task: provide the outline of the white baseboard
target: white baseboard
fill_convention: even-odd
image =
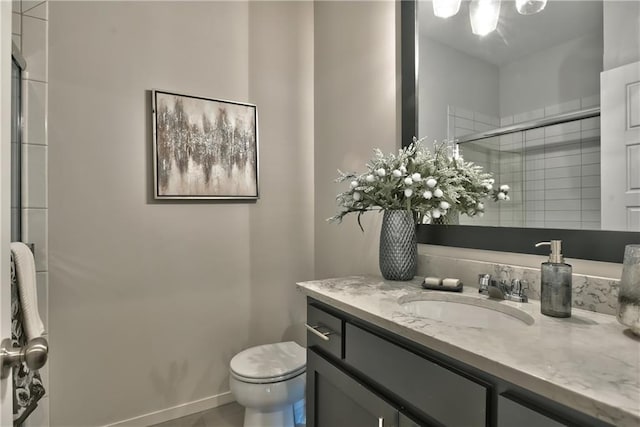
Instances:
[[[235,401],[230,391],[227,392],[186,403],[165,409],[106,425],[105,427],[144,427],[164,422],[214,408],[226,404],[230,403]]]

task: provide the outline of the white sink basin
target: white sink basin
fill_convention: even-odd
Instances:
[[[409,300],[402,300],[398,301],[405,312],[414,316],[420,317],[460,326],[493,329],[501,329],[530,326],[534,323],[533,317],[524,311],[510,305],[488,299],[456,294],[434,294],[430,295],[423,295],[416,299],[415,297]]]

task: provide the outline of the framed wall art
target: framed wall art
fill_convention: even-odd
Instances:
[[[251,104],[178,94],[157,90],[152,90],[154,185],[155,199],[258,199],[258,144],[257,107]]]

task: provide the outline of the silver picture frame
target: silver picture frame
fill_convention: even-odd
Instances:
[[[152,96],[154,199],[191,200],[257,200],[259,196],[259,156],[257,108],[254,104],[181,94],[153,89]]]

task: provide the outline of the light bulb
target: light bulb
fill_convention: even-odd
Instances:
[[[523,15],[529,15],[537,13],[543,10],[546,6],[548,0],[516,0],[516,8],[519,13]]]
[[[469,7],[469,15],[473,34],[484,36],[490,33],[496,29],[500,12],[500,0],[472,0]]]
[[[444,18],[448,18],[453,16],[457,14],[460,8],[461,0],[433,0],[433,10],[436,17]]]

